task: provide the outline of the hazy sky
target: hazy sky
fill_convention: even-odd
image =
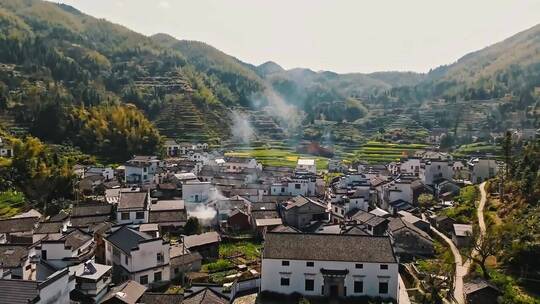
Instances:
[[[163,32],[178,38],[203,41],[246,62],[257,64],[272,60],[286,68],[307,67],[316,70],[330,70],[338,72],[368,72],[386,70],[409,70],[423,72],[439,65],[451,63],[468,52],[479,49],[540,23],[540,0],[294,0],[65,0],[61,2],[72,5],[86,13],[115,22],[147,35]]]

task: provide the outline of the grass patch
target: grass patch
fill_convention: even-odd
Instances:
[[[25,204],[25,198],[22,192],[11,190],[9,190],[4,192],[0,192],[0,218],[8,218],[13,216],[21,212]]]
[[[202,270],[208,272],[219,272],[227,270],[234,266],[234,264],[228,260],[224,259],[219,259],[214,262],[202,265]]]
[[[263,245],[250,242],[243,241],[236,243],[222,243],[219,248],[219,255],[223,258],[230,257],[241,254],[244,255],[246,259],[254,260],[260,258],[260,251]]]

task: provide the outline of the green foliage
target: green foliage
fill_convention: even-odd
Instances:
[[[523,293],[519,288],[517,283],[515,279],[496,270],[492,270],[490,273],[491,280],[494,284],[500,288],[503,294],[503,304],[540,304],[540,297],[533,298],[533,297]]]
[[[124,160],[136,154],[150,155],[158,152],[160,144],[160,137],[157,130],[146,118],[143,114],[134,107],[130,106],[99,106],[101,107],[83,108],[74,108],[69,117],[68,138],[71,138],[76,145],[81,147],[82,150],[96,155],[107,156],[114,160]]]
[[[220,272],[229,269],[234,266],[234,264],[228,260],[224,259],[218,259],[217,261],[203,265],[203,269],[205,269],[209,272]]]
[[[256,244],[251,242],[243,241],[236,243],[221,243],[219,249],[219,253],[220,257],[231,257],[237,255],[244,255],[246,259],[253,260],[260,258],[261,253],[260,251],[262,247],[261,244]]]
[[[0,180],[9,181],[9,186],[23,192],[26,198],[33,202],[37,203],[37,207],[43,208],[45,203],[54,200],[70,199],[73,193],[74,177],[71,170],[73,163],[68,159],[62,156],[45,145],[38,139],[33,137],[29,137],[23,140],[15,139],[11,139],[14,149],[14,156],[11,161],[0,166]]]
[[[184,234],[189,235],[200,234],[201,232],[201,226],[197,218],[195,217],[189,217],[187,221],[185,226],[184,227]]]
[[[20,212],[25,205],[26,200],[23,193],[17,191],[9,190],[4,192],[0,192],[0,218],[8,218]]]
[[[479,196],[479,192],[476,186],[466,186],[460,190],[460,194],[454,200],[456,203],[458,205],[444,210],[443,213],[447,216],[455,220],[459,223],[468,224],[474,221],[475,217],[475,209],[476,211],[475,203]]]

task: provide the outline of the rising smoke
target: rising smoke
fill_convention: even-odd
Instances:
[[[231,111],[231,116],[232,124],[231,129],[234,142],[240,142],[244,144],[249,144],[255,136],[255,131],[252,126],[248,119],[248,115],[240,112],[236,110]]]
[[[212,189],[209,194],[209,198],[206,202],[196,203],[186,203],[186,207],[187,213],[189,217],[196,217],[203,226],[212,226],[217,224],[217,211],[211,204],[218,200],[223,200],[227,198],[217,189]]]

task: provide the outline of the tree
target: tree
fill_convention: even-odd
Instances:
[[[421,211],[422,212],[424,212],[434,205],[434,198],[432,194],[424,193],[418,197],[418,204]]]
[[[424,291],[421,303],[426,304],[439,304],[443,303],[443,298],[448,298],[451,296],[453,289],[453,284],[455,269],[453,265],[441,260],[432,261],[431,269],[422,282],[422,286]]]
[[[201,233],[201,227],[199,221],[196,217],[190,217],[187,221],[185,226],[184,227],[184,232],[186,235],[190,235],[197,234]]]
[[[495,255],[502,249],[503,245],[502,236],[501,232],[493,227],[488,227],[485,235],[482,235],[478,229],[474,230],[471,236],[472,239],[471,244],[466,250],[465,255],[480,266],[482,270],[484,278],[487,280],[491,279],[489,273],[487,269],[486,262],[489,257]]]

